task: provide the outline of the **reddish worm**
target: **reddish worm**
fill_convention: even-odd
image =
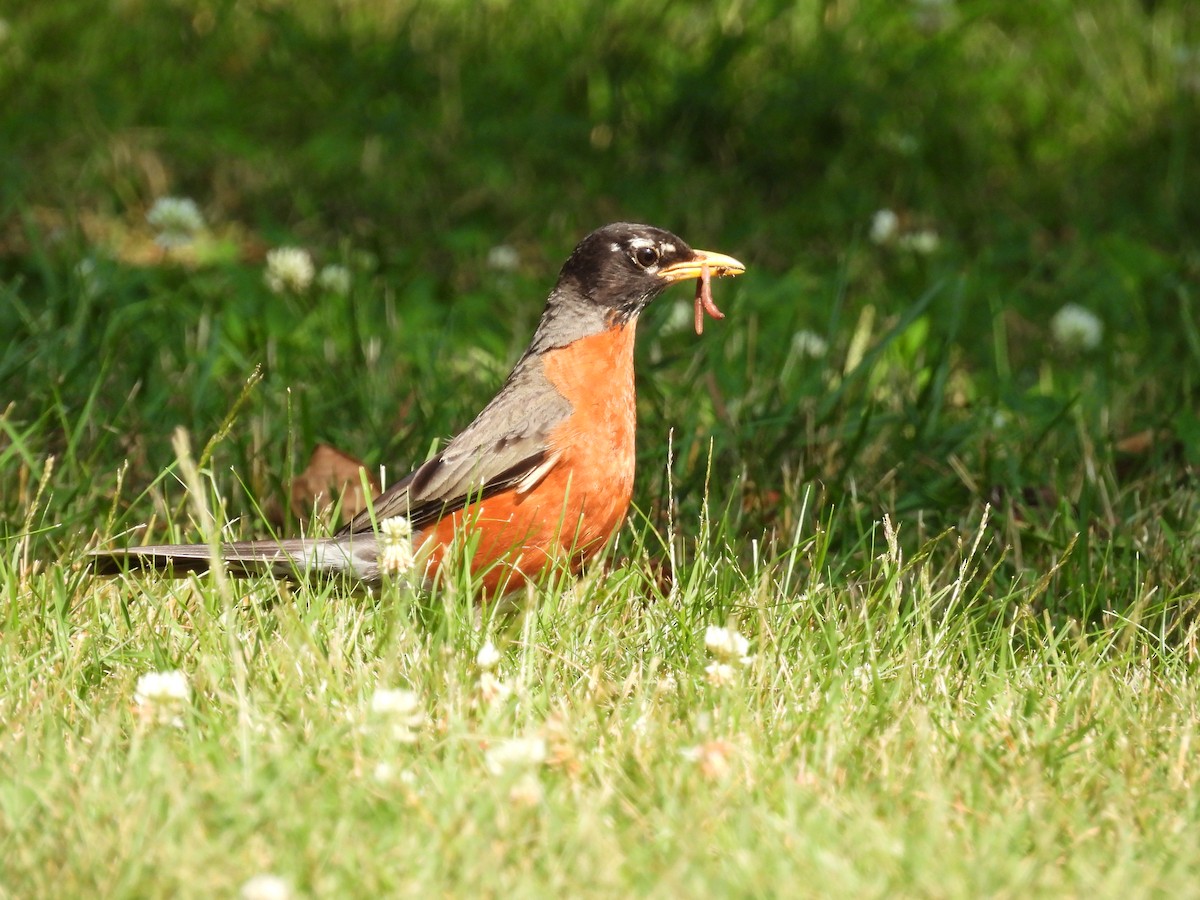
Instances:
[[[708,263],[701,263],[701,274],[697,284],[695,299],[695,330],[697,335],[701,335],[703,331],[704,315],[706,313],[714,318],[721,319],[725,317],[724,313],[719,310],[712,298],[710,275]]]

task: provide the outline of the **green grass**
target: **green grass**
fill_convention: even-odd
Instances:
[[[1196,731],[1200,287],[1200,23],[1188,2],[957,2],[942,22],[892,0],[801,3],[380,4],[207,0],[86,7],[61,0],[0,13],[0,135],[0,812],[0,896],[232,895],[255,873],[277,872],[302,896],[440,893],[947,895],[1193,894],[1200,866]],[[190,434],[219,523],[237,538],[302,527],[276,511],[319,440],[401,474],[474,416],[525,346],[556,268],[582,233],[618,217],[651,221],[750,264],[746,276],[715,287],[728,319],[691,335],[684,290],[650,308],[638,339],[639,471],[635,510],[606,563],[575,583],[548,584],[508,609],[477,611],[461,577],[426,595],[242,582],[93,579],[81,570],[84,550],[116,541],[204,540],[175,464],[174,429]],[[352,270],[352,291],[276,296],[263,284],[263,253],[286,244]],[[210,226],[193,248],[156,251],[144,212],[161,195],[193,196]],[[134,699],[139,676],[177,668],[192,687],[178,727],[160,722]],[[711,684],[704,629],[730,622],[750,638],[753,659],[726,685]],[[870,241],[871,216],[884,207],[940,238],[933,254]],[[1098,347],[1072,350],[1054,339],[1051,317],[1068,302],[1090,309],[1105,326]],[[370,703],[386,687],[416,691],[424,717],[411,744]],[[545,739],[546,761],[495,773],[487,751],[517,736]],[[503,654],[493,674],[510,692],[488,703],[475,654],[489,637]],[[520,253],[515,272],[488,267],[488,250],[506,243]],[[824,356],[805,355],[799,331],[828,341]]]
[[[948,534],[911,562],[887,545],[855,582],[821,583],[814,565],[838,535],[820,531],[789,549],[765,547],[760,564],[746,565],[706,546],[680,555],[676,590],[663,596],[645,573],[627,568],[527,600],[522,612],[485,627],[503,651],[496,675],[513,693],[490,704],[482,700],[475,656],[483,638],[465,595],[452,589],[417,604],[403,593],[348,597],[337,589],[280,592],[268,583],[238,589],[229,605],[202,582],[85,582],[57,571],[7,591],[5,643],[5,884],[18,894],[230,893],[256,872],[279,872],[304,894],[456,892],[763,893],[794,883],[813,893],[974,895],[997,892],[1188,892],[1197,875],[1194,636],[1170,649],[1147,628],[1125,620],[1088,636],[1019,615],[1008,622],[975,616],[981,603],[1021,606],[1028,593],[996,591],[976,549]],[[178,729],[142,717],[131,699],[139,673],[174,668],[186,673],[196,694]],[[750,637],[754,659],[725,687],[707,683],[704,627],[730,617]],[[427,720],[414,744],[397,741],[388,718],[369,712],[374,690],[395,685],[418,692]],[[530,801],[527,768],[492,773],[486,749],[516,735],[544,737],[549,760],[530,769],[539,789]]]

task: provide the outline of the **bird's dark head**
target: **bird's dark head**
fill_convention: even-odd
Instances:
[[[695,250],[672,232],[646,225],[615,223],[596,230],[580,241],[561,269],[557,283],[550,295],[536,333],[527,355],[534,355],[553,348],[566,346],[581,338],[634,323],[642,310],[671,284],[680,281],[701,278],[706,266],[710,277],[742,274],[744,266],[733,258],[712,252]]]
[[[700,277],[703,265],[707,265],[712,276],[735,275],[744,272],[744,266],[733,258],[708,251],[695,250],[673,233],[653,226],[625,223],[614,223],[598,229],[580,241],[560,271],[556,293],[572,295],[588,304],[603,309],[611,324],[630,321],[671,284]]]

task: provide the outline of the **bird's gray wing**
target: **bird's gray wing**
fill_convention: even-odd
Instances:
[[[515,486],[527,491],[551,470],[558,459],[549,443],[552,431],[570,415],[571,405],[546,379],[536,358],[526,356],[514,371],[500,392],[464,431],[449,442],[446,447],[375,499],[370,510],[364,510],[339,531],[339,535],[373,531],[372,519],[377,522],[395,516],[405,516],[416,531],[461,508]]]

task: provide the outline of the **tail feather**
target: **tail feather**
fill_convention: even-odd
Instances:
[[[231,542],[220,545],[220,555],[229,574],[238,577],[265,575],[294,580],[313,575],[349,575],[370,583],[379,580],[376,543],[372,535],[357,535],[338,539],[299,539]],[[118,575],[133,570],[151,570],[173,577],[182,577],[189,573],[208,571],[212,565],[211,550],[206,544],[167,544],[91,552],[87,563],[92,574],[104,576]]]

